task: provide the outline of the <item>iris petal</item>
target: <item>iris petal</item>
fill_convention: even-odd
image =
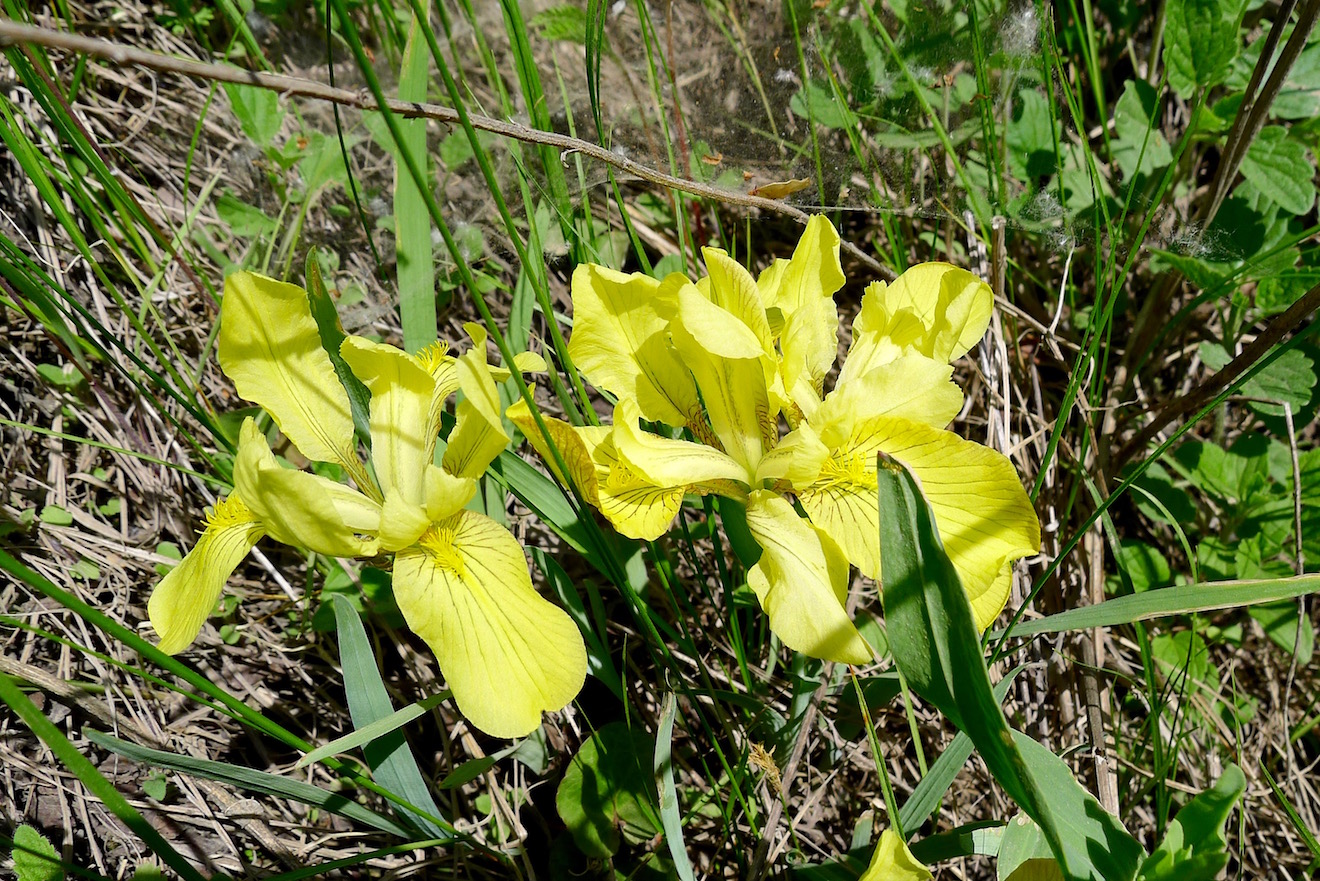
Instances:
[[[370,412],[371,456],[377,479],[387,498],[393,495],[412,505],[422,504],[424,492],[422,478],[425,468],[429,464],[427,432],[431,430],[429,415],[436,388],[436,381],[421,361],[393,346],[359,337],[347,337],[341,346],[341,355],[371,392]]]
[[[263,534],[262,525],[235,492],[217,504],[194,548],[157,584],[148,602],[149,618],[159,638],[159,648],[167,654],[175,654],[187,648],[196,638],[206,619],[215,608],[227,579]]]
[[[381,524],[381,507],[353,488],[317,475],[280,466],[254,420],[247,418],[242,425],[234,472],[236,491],[270,536],[280,542],[330,556],[349,557],[374,555],[378,549],[377,541],[362,536],[376,534]]]
[[[248,272],[236,272],[227,277],[222,301],[218,356],[222,368],[234,383],[240,396],[263,407],[303,456],[311,460],[337,463],[352,468],[358,465],[353,437],[354,428],[348,397],[324,348],[304,289]]]
[[[633,398],[646,419],[681,427],[700,409],[696,387],[678,356],[668,343],[668,324],[677,306],[677,290],[691,285],[686,278],[676,275],[662,283],[642,274],[628,275],[593,264],[582,264],[575,270],[571,284],[575,326],[567,348],[574,362],[596,386],[621,398]]]
[[[485,516],[469,511],[462,511],[428,531],[417,545],[399,551],[394,568],[394,595],[410,627],[433,649],[459,708],[473,725],[492,736],[510,738],[526,735],[539,726],[542,712],[560,710],[577,695],[583,685],[587,663],[581,634],[566,613],[540,596],[532,586],[522,548],[509,532]]]
[[[748,571],[748,582],[770,619],[771,628],[789,648],[818,658],[852,664],[869,663],[873,654],[852,623],[845,609],[848,579],[848,561],[829,535],[801,518],[788,502],[773,492],[759,490],[752,493],[747,508],[747,525],[763,551],[761,559]]]

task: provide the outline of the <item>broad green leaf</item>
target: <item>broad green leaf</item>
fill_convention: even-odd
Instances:
[[[1184,98],[1191,98],[1198,88],[1216,85],[1226,77],[1231,63],[1239,48],[1239,27],[1245,7],[1243,0],[1168,0],[1165,9],[1165,43],[1163,59],[1170,85]]]
[[[1299,666],[1304,668],[1310,665],[1314,655],[1315,631],[1309,617],[1300,618],[1297,602],[1285,601],[1283,602],[1259,605],[1250,609],[1249,614],[1260,623],[1271,640],[1283,650],[1291,654],[1295,652]]]
[[[664,828],[655,808],[656,798],[651,772],[654,749],[648,736],[631,730],[622,722],[612,722],[599,729],[584,743],[567,768],[556,796],[558,812],[581,851],[589,857],[608,860],[625,842],[638,843],[652,838]]]
[[[561,5],[545,9],[535,15],[530,23],[533,28],[539,30],[543,38],[552,41],[568,41],[582,45],[586,44],[587,26],[586,14],[583,9],[572,5]]]
[[[1280,126],[1267,126],[1261,130],[1248,149],[1240,167],[1243,176],[1260,190],[1262,194],[1293,215],[1305,215],[1315,202],[1315,169],[1302,142],[1289,137],[1287,129]]]
[[[1264,487],[1268,478],[1268,440],[1261,434],[1247,433],[1240,436],[1227,450],[1209,441],[1192,441],[1181,445],[1174,453],[1175,459],[1189,470],[1192,482],[1204,492],[1228,502],[1245,502],[1256,492]]]
[[[997,857],[996,869],[998,881],[1061,881],[1062,874],[1040,827],[1024,813],[1020,813],[1005,826]]]
[[[847,128],[856,124],[856,117],[846,105],[836,100],[834,93],[827,83],[810,80],[790,98],[789,105],[792,112],[803,120],[811,119],[814,123],[837,129]]]
[[[360,729],[390,717],[395,711],[380,675],[374,655],[358,612],[344,596],[335,594],[331,600],[335,613],[344,686],[354,727]],[[427,784],[401,731],[396,727],[363,745],[363,753],[378,782],[410,803],[436,817],[442,816],[431,797]],[[443,837],[448,833],[432,820],[419,813],[403,809],[402,813],[409,822],[435,837]]]
[[[223,87],[230,100],[231,106],[243,131],[258,147],[265,148],[269,146],[280,129],[285,112],[279,107],[279,94],[272,90],[242,84],[224,83]]]
[[[1247,780],[1237,765],[1230,764],[1213,787],[1196,796],[1179,811],[1170,825],[1161,844],[1142,864],[1140,878],[1144,881],[1213,881],[1228,862],[1227,843],[1223,834],[1223,828],[1232,809],[1244,792]]]
[[[1173,160],[1171,149],[1159,129],[1158,99],[1153,87],[1141,80],[1130,80],[1124,84],[1124,92],[1115,105],[1114,116],[1115,139],[1111,142],[1113,158],[1127,180],[1139,175],[1148,175],[1170,164]]]
[[[1154,588],[1161,588],[1167,586],[1173,576],[1167,559],[1157,548],[1135,539],[1123,539],[1120,544],[1118,564],[1130,579],[1134,590],[1138,593]]]
[[[392,835],[410,838],[414,836],[412,830],[396,821],[375,812],[339,793],[334,793],[300,781],[240,766],[147,748],[85,727],[83,734],[92,743],[117,754],[146,765],[177,771],[199,777],[223,782],[245,790],[293,800],[334,813]]]
[[[14,829],[12,854],[13,862],[13,871],[17,881],[62,881],[65,877],[58,851],[42,833],[30,825],[23,824]]]
[[[991,687],[970,602],[942,546],[932,515],[912,475],[900,464],[882,455],[877,472],[879,502],[883,597],[892,653],[914,691],[937,707],[971,738],[998,783],[1042,828],[1067,880],[1072,881],[1126,881],[1135,877],[1143,851],[1118,820],[1108,813],[1076,782],[1066,764],[1045,747],[1009,728]]]
[[[215,202],[215,209],[220,219],[228,225],[233,233],[238,236],[253,237],[271,233],[277,229],[277,222],[260,209],[244,202],[229,193],[224,193]]]
[[[999,853],[1006,825],[1000,821],[994,820],[969,823],[941,833],[927,837],[911,845],[910,849],[913,856],[924,863],[931,864],[944,860],[968,856],[995,856]]]
[[[1059,121],[1052,118],[1045,97],[1034,88],[1023,88],[1018,94],[1013,110],[1013,115],[1007,124],[1005,136],[1008,147],[1008,156],[1012,170],[1019,179],[1030,181],[1053,174],[1056,168],[1055,144],[1059,130]]]
[[[1292,598],[1320,591],[1320,575],[1305,575],[1291,578],[1228,581],[1180,585],[1117,598],[1033,620],[1020,622],[1011,629],[1014,637],[1023,637],[1043,633],[1054,633],[1113,626],[1163,617],[1238,607]]]

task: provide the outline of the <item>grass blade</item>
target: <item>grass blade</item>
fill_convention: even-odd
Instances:
[[[85,736],[92,742],[119,755],[148,765],[221,782],[249,791],[290,799],[331,812],[391,834],[411,839],[412,833],[408,828],[338,793],[333,793],[310,784],[257,770],[150,748],[119,739],[99,731],[85,729]],[[187,877],[201,877],[195,873]]]
[[[344,596],[334,595],[331,599],[336,619],[345,689],[354,726],[359,730],[394,715],[394,709],[379,673],[373,653],[359,614]],[[409,802],[437,817],[442,816],[431,797],[429,788],[401,731],[395,725],[388,733],[365,744],[363,752],[377,782],[388,789],[398,793]],[[448,832],[421,814],[405,809],[399,809],[408,820],[433,837],[446,837]]]
[[[81,782],[95,796],[163,861],[183,878],[189,881],[203,881],[203,876],[129,804],[124,797],[36,706],[7,675],[0,673],[0,698]]]
[[[693,869],[683,840],[681,809],[677,796],[674,777],[671,751],[673,728],[677,707],[675,694],[669,691],[664,700],[656,739],[655,758],[655,771],[658,778],[660,802],[659,809],[665,840],[674,862],[674,868],[681,881],[695,881]]]
[[[1226,609],[1284,600],[1320,591],[1320,575],[1313,574],[1286,578],[1241,580],[1181,585],[1119,597],[1089,606],[1076,608],[1038,619],[1019,623],[1011,628],[1010,635],[1019,637],[1114,626],[1168,616]],[[997,640],[1001,634],[997,633],[992,636]]]
[[[411,721],[418,718],[437,705],[451,697],[451,693],[447,690],[404,707],[376,721],[321,746],[306,755],[295,764],[294,771],[315,763],[328,756],[348,752],[394,731]]]
[[[414,353],[436,340],[436,306],[430,218],[422,194],[398,154],[407,151],[415,158],[428,182],[430,165],[427,159],[425,119],[398,120],[402,141],[397,145],[394,181],[395,234],[397,253],[397,279],[400,312],[405,351]],[[424,103],[427,96],[429,58],[421,28],[425,25],[413,16],[400,71],[399,99]]]

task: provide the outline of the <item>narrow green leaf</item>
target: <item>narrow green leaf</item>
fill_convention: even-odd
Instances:
[[[346,597],[337,594],[330,597],[336,619],[345,690],[354,727],[360,729],[393,715],[395,711],[379,673],[374,655],[359,614]],[[401,731],[396,726],[388,733],[365,744],[362,751],[378,783],[429,814],[440,818],[440,811],[432,799],[429,788]],[[401,814],[420,829],[434,837],[446,837],[447,831],[423,815],[401,808]]]
[[[341,794],[333,793],[308,783],[253,769],[150,748],[119,739],[93,729],[84,729],[84,736],[93,743],[112,752],[153,767],[163,768],[225,783],[244,790],[293,800],[337,814],[385,832],[403,837],[411,837],[411,830],[396,821],[375,812]]]
[[[1320,575],[1312,574],[1288,578],[1240,580],[1174,586],[1116,598],[1092,605],[1073,609],[1034,620],[1020,622],[1011,629],[1011,636],[1018,637],[1120,625],[1162,617],[1246,606],[1288,599],[1320,591]],[[992,638],[1000,638],[997,632]]]
[[[674,862],[674,868],[681,881],[695,881],[694,871],[683,839],[681,808],[677,796],[672,761],[672,736],[677,707],[675,694],[669,691],[663,700],[656,742],[654,768],[658,780],[660,801],[659,810],[666,843]]]
[[[27,695],[23,693],[9,676],[0,672],[0,698],[14,713],[51,751],[62,764],[132,832],[136,835],[167,865],[188,881],[203,881],[203,876],[129,804],[122,794],[100,772],[36,706]],[[93,733],[85,729],[84,733],[89,737]]]
[[[297,770],[320,761],[327,756],[335,755],[347,752],[392,732],[400,728],[451,697],[451,692],[445,691],[404,707],[387,716],[321,746],[301,758],[293,768]]]
[[[394,198],[397,275],[404,349],[413,354],[436,340],[436,305],[430,217],[423,197],[403,162],[395,159]],[[401,100],[419,102],[426,101],[429,70],[429,56],[421,29],[426,25],[413,16],[402,61],[398,96]],[[430,180],[425,118],[398,121],[402,139],[398,146],[400,151],[407,151],[418,164],[426,180]]]
[[[901,828],[911,837],[933,813],[940,800],[955,780],[974,750],[974,745],[966,733],[960,731],[930,767],[901,807],[899,812]],[[995,701],[1002,704],[1013,681],[1023,668],[1019,666],[1014,668],[994,686]]]
[[[356,436],[370,450],[370,392],[365,385],[353,372],[339,352],[346,335],[339,320],[336,306],[322,278],[316,250],[312,247],[305,261],[305,288],[313,317],[316,322],[321,343],[332,363],[349,399]]]
[[[937,707],[971,738],[996,780],[1017,804],[1040,825],[1069,881],[1124,881],[1135,878],[1142,850],[1117,819],[1107,813],[1075,780],[1065,763],[1033,740],[1009,728],[993,692],[968,598],[945,552],[931,512],[911,474],[902,465],[881,454],[877,473],[884,603],[892,654],[913,690]]]

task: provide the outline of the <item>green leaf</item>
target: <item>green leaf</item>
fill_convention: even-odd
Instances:
[[[91,742],[107,750],[150,766],[181,772],[226,783],[245,790],[290,799],[334,813],[384,832],[403,837],[412,837],[412,831],[395,820],[385,817],[342,795],[299,781],[245,767],[148,748],[90,729],[84,729],[83,734]]]
[[[1305,147],[1301,142],[1289,137],[1286,129],[1280,126],[1264,127],[1249,147],[1241,165],[1241,171],[1244,177],[1259,189],[1261,193],[1291,214],[1298,215],[1306,214],[1314,204],[1315,192],[1314,179],[1316,172]]]
[[[1135,539],[1123,539],[1120,544],[1118,556],[1118,564],[1131,580],[1134,591],[1140,593],[1153,588],[1161,588],[1167,586],[1173,577],[1168,561],[1157,548]]]
[[[1036,89],[1023,89],[1018,94],[1005,134],[1010,165],[1015,175],[1020,179],[1029,181],[1053,174],[1056,168],[1055,145],[1059,129],[1058,119],[1052,119],[1045,97]]]
[[[1293,598],[1320,591],[1320,575],[1305,575],[1291,578],[1227,581],[1181,585],[1110,599],[1098,604],[1081,607],[1030,621],[1020,622],[1011,629],[1013,637],[1024,637],[1044,633],[1054,633],[1113,626],[1163,617],[1238,607]]]
[[[587,30],[587,19],[585,10],[570,4],[548,8],[535,15],[531,20],[531,26],[541,31],[541,36],[548,40],[555,41],[563,40],[585,45]]]
[[[392,732],[423,715],[431,709],[451,697],[451,693],[446,690],[422,700],[408,705],[390,714],[323,745],[303,756],[294,766],[294,771],[320,761],[325,757],[347,752]],[[344,597],[337,597],[339,601],[348,602]]]
[[[793,113],[804,120],[810,118],[814,123],[837,129],[847,128],[856,124],[856,117],[845,103],[836,100],[835,94],[829,85],[812,80],[808,82],[791,97],[789,106]]]
[[[625,842],[637,843],[651,839],[664,828],[655,810],[655,793],[650,772],[654,747],[645,733],[631,731],[624,722],[612,722],[602,727],[584,743],[567,768],[556,796],[558,812],[581,851],[589,857],[608,860]]]
[[[58,851],[44,835],[32,826],[23,823],[15,829],[13,839],[13,871],[17,881],[62,881],[65,876]]]
[[[432,244],[432,223],[423,196],[400,155],[396,157],[394,175],[395,232],[398,291],[404,349],[414,354],[437,339],[436,289]],[[398,96],[403,101],[422,102],[426,101],[430,59],[422,29],[425,25],[413,15],[401,66]],[[426,140],[427,119],[398,119],[401,141],[398,145],[399,151],[411,155],[427,180],[432,179]]]
[[[216,212],[220,219],[227,224],[236,236],[253,237],[275,232],[277,226],[276,221],[261,210],[242,201],[229,193],[224,193],[215,202]]]
[[[1180,810],[1170,825],[1161,844],[1143,863],[1140,876],[1143,881],[1213,881],[1228,862],[1227,843],[1223,834],[1223,827],[1232,809],[1245,790],[1246,780],[1238,766],[1230,764],[1213,787],[1199,794]]]
[[[1127,180],[1140,175],[1148,175],[1170,164],[1173,158],[1169,145],[1158,128],[1158,98],[1153,87],[1141,80],[1130,80],[1124,84],[1124,92],[1115,105],[1114,114],[1115,139],[1111,142],[1113,158]]]
[[[667,845],[680,881],[695,881],[694,871],[685,847],[682,829],[682,813],[676,790],[672,760],[672,732],[677,709],[676,697],[673,692],[668,692],[663,701],[654,757],[654,770],[660,784],[660,815]]]
[[[1265,486],[1268,476],[1268,439],[1257,433],[1242,434],[1227,451],[1212,442],[1196,441],[1185,443],[1175,451],[1174,458],[1189,470],[1192,482],[1202,491],[1226,501],[1243,502]]]
[[[351,717],[355,727],[360,729],[391,716],[395,711],[379,673],[374,655],[357,610],[340,594],[330,598],[335,612],[345,687]],[[378,783],[402,797],[420,810],[400,809],[410,822],[434,837],[445,837],[448,832],[422,811],[438,819],[441,815],[431,796],[427,784],[401,731],[396,726],[387,733],[365,744],[362,751]]]
[[[996,869],[998,881],[1061,881],[1062,874],[1040,827],[1024,813],[1020,813],[1005,826],[997,855]]]
[[[1245,7],[1243,0],[1168,0],[1165,9],[1165,44],[1163,58],[1170,84],[1183,98],[1190,98],[1198,88],[1216,85],[1224,80],[1239,46],[1239,27]]]
[[[877,469],[883,597],[892,654],[913,690],[940,710],[972,740],[996,780],[1017,804],[1040,825],[1067,879],[1071,881],[1122,881],[1134,878],[1143,851],[1118,820],[1108,813],[1074,780],[1067,765],[1034,740],[1009,728],[992,690],[970,604],[935,527],[934,517],[907,468],[883,455]]]
[[[1280,603],[1263,604],[1250,609],[1249,614],[1262,625],[1268,637],[1284,651],[1290,654],[1296,653],[1298,664],[1303,668],[1309,666],[1314,656],[1315,631],[1309,617],[1299,617],[1298,603],[1285,601]],[[1301,639],[1298,641],[1299,623]]]
[[[241,84],[225,83],[223,87],[230,100],[231,106],[243,131],[258,147],[267,148],[278,133],[285,113],[279,106],[279,96],[275,91]]]
[[[329,137],[317,132],[312,132],[308,138],[308,143],[298,163],[298,167],[305,191],[305,198],[311,199],[324,188],[335,184],[346,186],[348,178],[343,152],[338,138]],[[345,147],[351,147],[355,141],[351,138],[345,137]]]
[[[168,794],[169,784],[167,776],[162,771],[153,773],[142,781],[142,792],[155,801],[163,802]]]
[[[70,512],[62,506],[50,504],[46,504],[42,509],[39,516],[40,522],[55,526],[67,526],[73,524],[73,518]]]
[[[74,390],[81,386],[85,379],[83,374],[72,364],[59,365],[46,363],[36,364],[36,373],[55,387],[67,390]]]

